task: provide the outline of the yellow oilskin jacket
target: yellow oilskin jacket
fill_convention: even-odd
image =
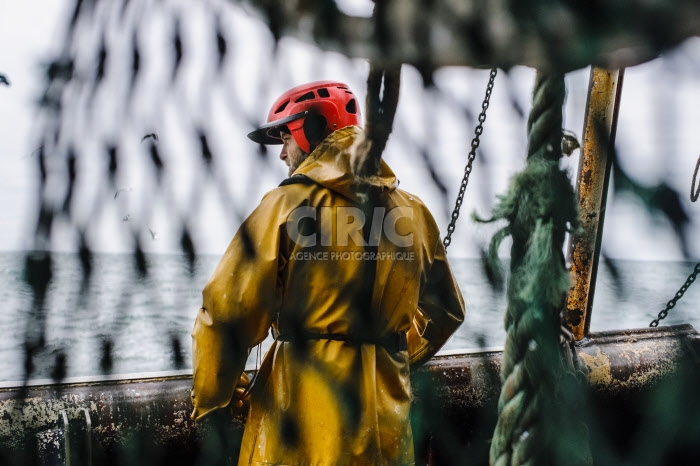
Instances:
[[[192,417],[196,419],[229,404],[250,350],[264,340],[271,328],[277,338],[265,356],[251,392],[250,405],[238,465],[254,464],[317,465],[414,465],[413,441],[409,418],[411,395],[409,369],[432,357],[464,319],[464,302],[445,256],[438,228],[427,207],[416,197],[397,188],[397,178],[383,161],[378,176],[360,180],[350,173],[350,153],[361,138],[362,129],[348,126],[331,134],[301,164],[290,179],[268,193],[238,231],[203,291],[203,302],[192,331],[194,379]]]

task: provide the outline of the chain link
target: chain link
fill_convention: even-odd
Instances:
[[[660,311],[656,319],[652,320],[649,326],[652,327],[657,327],[660,321],[667,317],[669,311],[674,308],[678,300],[682,298],[685,293],[690,286],[695,280],[698,274],[700,274],[700,262],[695,267],[693,272],[689,275],[686,281],[676,293],[674,297],[669,301],[664,309]]]
[[[483,125],[486,119],[486,112],[489,106],[490,99],[494,85],[495,78],[497,74],[497,68],[493,68],[490,72],[489,81],[486,88],[485,95],[482,105],[482,110],[478,117],[478,123],[475,129],[475,136],[471,142],[471,147],[458,194],[453,212],[452,213],[450,222],[447,229],[447,233],[443,241],[445,249],[451,244],[451,237],[454,231],[469,180],[470,175],[472,170],[472,166],[476,156],[476,151],[480,144],[480,137],[483,132]]]

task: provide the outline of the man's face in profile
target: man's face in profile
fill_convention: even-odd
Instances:
[[[280,154],[280,158],[289,168],[288,176],[291,176],[308,154],[304,153],[290,133],[284,131],[280,131],[280,136],[283,142],[283,146]]]

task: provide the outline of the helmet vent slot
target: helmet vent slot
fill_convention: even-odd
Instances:
[[[319,88],[317,91],[319,96],[323,98],[327,98],[331,96],[330,95],[329,91],[325,88]]]
[[[276,109],[274,113],[276,114],[281,112],[286,108],[290,101],[288,100],[287,100]]]
[[[314,95],[313,91],[307,92],[309,93],[304,94],[295,100],[295,104],[296,103],[308,100],[313,100],[315,97],[315,93]]]
[[[348,113],[353,114],[357,113],[356,103],[355,99],[351,99],[346,105],[346,110]]]

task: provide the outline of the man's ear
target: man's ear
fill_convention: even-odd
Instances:
[[[311,150],[312,152],[315,146],[323,140],[327,133],[327,123],[326,118],[319,114],[315,113],[312,113],[304,119],[303,129],[307,140],[310,144]]]

